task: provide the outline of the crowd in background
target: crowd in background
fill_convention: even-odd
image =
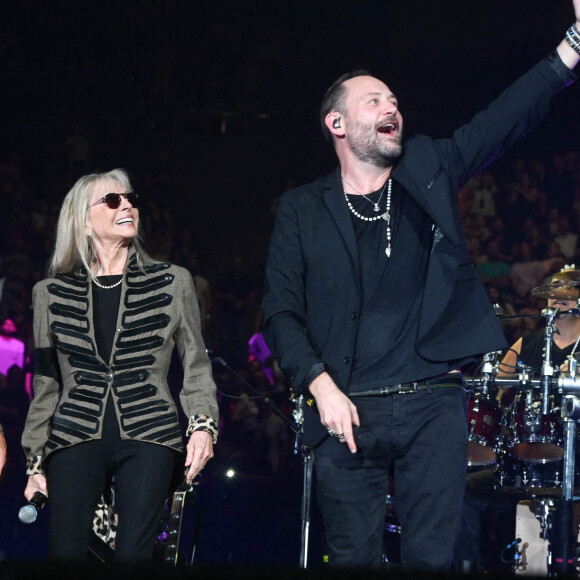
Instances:
[[[141,219],[147,247],[155,258],[171,260],[190,269],[195,280],[202,317],[203,332],[209,350],[222,364],[213,365],[221,393],[223,449],[233,453],[243,453],[252,455],[256,461],[265,461],[264,470],[278,471],[292,439],[285,423],[259,395],[269,396],[288,416],[292,409],[288,386],[260,338],[261,312],[261,272],[263,251],[257,249],[249,255],[232,254],[229,260],[212,269],[205,268],[206,249],[211,247],[211,239],[204,248],[188,228],[175,228],[180,209],[164,203],[162,198],[147,194],[141,207]],[[499,313],[510,315],[538,314],[545,304],[529,292],[567,264],[580,264],[580,153],[566,150],[549,158],[519,158],[500,178],[486,169],[460,191],[460,211],[471,257]],[[31,292],[33,285],[44,277],[61,200],[68,189],[66,177],[80,174],[87,169],[90,152],[83,134],[76,128],[67,141],[68,171],[63,178],[40,184],[27,175],[17,154],[11,152],[0,161],[1,198],[7,201],[0,215],[1,248],[0,257],[0,320],[10,319],[14,324],[13,336],[23,342],[25,355],[22,370],[0,376],[0,421],[8,427],[7,433],[16,435],[25,410],[14,413],[10,404],[23,405],[23,398],[9,393],[23,392],[32,397],[30,382],[34,361],[32,329]],[[512,343],[523,334],[537,327],[539,318],[522,318],[503,323],[508,342]],[[161,187],[172,188],[171,178],[166,175],[152,176],[145,174],[141,179],[141,187],[155,191]],[[266,242],[271,226],[271,212],[254,225]],[[248,389],[248,382],[259,394]]]
[[[511,79],[532,46],[530,58],[539,59],[552,45],[542,20],[511,30],[505,43],[499,34],[476,35],[443,15],[437,22],[440,39],[448,28],[465,51],[460,56],[449,43],[431,43],[429,34],[407,35],[406,14],[414,27],[417,21],[405,2],[389,4],[389,16],[402,24],[387,37],[374,5],[351,4],[357,20],[367,24],[357,50],[343,40],[353,34],[353,18],[342,18],[327,27],[328,15],[322,4],[308,3],[306,19],[295,2],[258,3],[259,10],[240,9],[234,18],[223,18],[223,9],[216,3],[140,3],[137,11],[132,2],[105,9],[100,3],[52,5],[39,16],[39,7],[28,2],[6,2],[2,24],[6,49],[1,56],[5,86],[3,113],[4,140],[0,153],[0,350],[5,337],[23,344],[23,361],[0,374],[0,419],[7,436],[9,460],[0,482],[0,552],[21,550],[15,513],[23,500],[25,461],[19,441],[32,391],[31,378],[34,367],[31,300],[32,285],[45,277],[59,210],[65,194],[80,175],[121,166],[128,168],[141,198],[141,217],[146,247],[153,256],[187,267],[194,277],[202,316],[202,330],[214,364],[221,418],[216,460],[223,459],[279,484],[298,463],[291,458],[296,438],[277,412],[291,417],[290,388],[260,338],[262,272],[277,194],[317,176],[313,172],[325,170],[327,144],[316,147],[308,129],[317,125],[311,110],[327,79],[363,62],[372,71],[382,71],[385,51],[392,55],[385,70],[397,91],[403,91],[412,67],[422,89],[401,94],[408,124],[435,136],[467,120],[477,99],[484,105],[502,78]],[[537,314],[546,305],[528,292],[566,264],[580,265],[580,151],[550,151],[547,138],[539,150],[525,150],[518,161],[499,161],[460,191],[460,210],[472,259],[498,312],[509,315]],[[502,324],[509,344],[541,324],[540,318],[523,318]],[[245,506],[248,520],[257,529],[256,516],[239,498],[231,513],[219,512],[220,526],[233,529]],[[554,140],[564,147],[574,142],[574,131],[564,131]],[[448,89],[443,107],[438,93],[422,87],[445,85]],[[489,16],[501,29],[509,19]],[[19,18],[20,10],[37,14],[36,18]],[[179,389],[179,373],[175,370],[171,387]],[[496,83],[482,82],[492,70]],[[274,134],[285,147],[271,143]],[[304,34],[315,25],[318,34]],[[376,20],[377,34],[368,30]]]
[[[182,188],[167,167],[162,170],[157,166],[136,170],[141,198],[140,212],[145,244],[155,258],[172,261],[189,269],[194,277],[201,315],[202,330],[213,365],[220,407],[220,439],[216,449],[216,459],[271,482],[276,488],[300,477],[300,461],[296,459],[297,440],[287,423],[297,406],[290,396],[290,388],[261,337],[262,268],[277,196],[293,184],[289,177],[279,192],[264,192],[267,208],[248,207],[242,221],[256,230],[256,236],[242,242],[233,226],[229,254],[223,255],[227,244],[187,226],[186,211],[195,211],[195,198],[187,206],[173,203]],[[546,305],[529,292],[567,264],[580,264],[580,153],[570,150],[549,157],[523,156],[499,171],[483,171],[460,191],[460,211],[471,258],[488,290],[490,299],[500,314],[523,316],[502,323],[509,344],[540,326],[542,318],[535,317]],[[45,277],[59,210],[64,195],[78,176],[91,171],[90,150],[81,132],[76,131],[66,147],[67,171],[55,178],[48,174],[31,177],[18,153],[12,152],[0,159],[0,243],[0,348],[10,340],[22,360],[0,375],[0,423],[4,424],[9,454],[0,496],[0,513],[14,514],[21,504],[24,485],[25,459],[20,446],[20,437],[33,389],[34,349],[32,331],[31,291],[35,283]],[[6,539],[0,550],[16,553],[23,545],[13,516],[0,521],[0,535]],[[170,384],[176,396],[180,385],[179,370],[170,374]],[[208,215],[204,217],[210,225],[221,216]]]

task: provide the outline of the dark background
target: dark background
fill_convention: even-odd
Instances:
[[[333,153],[319,133],[318,108],[324,90],[345,70],[364,66],[383,79],[398,96],[408,134],[418,131],[443,137],[472,116],[512,80],[556,46],[574,19],[571,0],[485,0],[369,0],[353,1],[249,0],[239,1],[181,0],[69,1],[3,0],[0,15],[1,128],[0,157],[17,152],[28,176],[36,178],[34,195],[59,202],[81,173],[66,162],[66,139],[78,126],[92,147],[88,171],[125,167],[132,173],[137,188],[173,217],[175,245],[183,228],[189,229],[209,274],[220,269],[233,253],[241,253],[259,278],[269,232],[272,201],[291,185],[311,180],[335,167]],[[576,90],[558,97],[553,116],[524,145],[538,153],[576,146],[580,127]]]
[[[218,279],[235,255],[243,255],[259,287],[275,200],[285,189],[317,177],[335,167],[334,154],[319,132],[318,107],[325,89],[347,69],[365,67],[384,80],[398,96],[407,134],[417,131],[444,137],[482,108],[512,80],[557,46],[573,19],[572,0],[360,0],[347,2],[319,0],[120,0],[116,2],[88,0],[0,0],[0,160],[16,159],[26,178],[25,212],[13,212],[14,199],[6,189],[0,198],[1,218],[9,207],[26,231],[28,210],[43,205],[57,210],[64,196],[81,174],[123,167],[130,171],[137,191],[149,202],[144,210],[166,212],[165,228],[144,234],[166,237],[173,248],[181,247],[188,231],[190,248],[198,250],[209,282]],[[287,476],[273,480],[258,473],[243,473],[233,482],[223,476],[229,460],[218,457],[209,465],[199,493],[207,511],[198,553],[199,562],[297,564],[300,538],[301,457],[289,454]],[[555,152],[578,148],[580,121],[577,87],[556,98],[553,113],[535,132],[493,167],[495,172],[509,174],[516,157],[526,154],[550,158]],[[46,513],[35,527],[15,529],[12,555],[28,558],[44,555]],[[77,129],[89,141],[91,154],[82,169],[67,158],[66,141]],[[313,529],[313,558],[319,558],[319,528]]]

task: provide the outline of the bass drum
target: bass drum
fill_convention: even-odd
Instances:
[[[467,414],[468,418],[468,458],[467,463],[469,467],[494,465],[497,459],[497,454],[501,446],[499,439],[504,413],[498,402],[485,395],[475,394],[468,402]]]

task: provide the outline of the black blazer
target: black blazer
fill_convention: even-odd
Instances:
[[[427,360],[463,362],[477,355],[506,347],[506,342],[476,269],[470,261],[462,231],[456,193],[473,176],[513,144],[547,114],[551,98],[576,78],[555,53],[542,61],[501,94],[487,109],[479,113],[467,124],[456,130],[451,138],[434,140],[421,134],[404,143],[404,153],[391,175],[433,220],[434,239],[420,307],[420,318],[416,349]],[[265,317],[264,336],[284,372],[290,377],[295,391],[301,392],[324,367],[343,391],[348,392],[361,300],[360,275],[356,238],[337,170],[325,178],[286,193],[281,197],[266,262],[264,308]],[[309,407],[305,413],[304,442],[308,446],[321,439],[326,432]]]

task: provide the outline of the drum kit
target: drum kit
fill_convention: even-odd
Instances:
[[[567,572],[577,567],[575,550],[577,530],[573,529],[573,502],[580,500],[580,476],[576,464],[578,446],[576,425],[580,418],[580,372],[573,354],[562,368],[553,365],[552,358],[553,335],[558,331],[554,323],[559,315],[580,315],[580,271],[571,270],[561,274],[552,283],[534,288],[531,293],[538,298],[577,301],[577,307],[561,313],[558,308],[548,307],[534,317],[543,317],[545,321],[541,372],[532,373],[532,369],[520,363],[508,373],[500,363],[500,351],[488,353],[484,356],[477,375],[469,381],[468,420],[468,467],[472,470],[483,468],[493,469],[495,490],[501,493],[513,494],[520,500],[531,502],[545,539],[550,543],[548,569]],[[563,526],[566,533],[555,538],[549,531]],[[524,317],[497,315],[502,320]]]

